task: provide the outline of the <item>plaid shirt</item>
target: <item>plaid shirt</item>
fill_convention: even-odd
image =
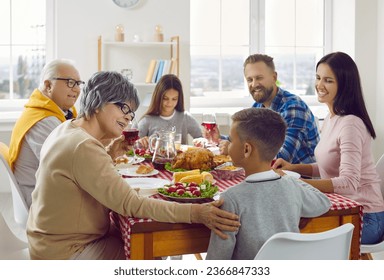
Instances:
[[[272,102],[270,109],[280,114],[287,124],[287,129],[285,141],[280,151],[277,155],[278,158],[282,158],[292,163],[311,163],[315,162],[314,150],[320,138],[315,119],[311,111],[305,102],[298,96],[290,93],[280,88],[279,87],[276,96]],[[255,102],[253,106],[257,108],[263,107],[264,106],[260,103]]]

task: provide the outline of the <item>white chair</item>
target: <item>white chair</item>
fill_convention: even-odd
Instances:
[[[0,142],[0,168],[6,171],[10,186],[11,186],[12,197],[14,214],[15,221],[25,229],[28,217],[28,213],[29,209],[20,189],[15,177],[7,161],[8,157],[8,147],[4,143]]]
[[[8,225],[6,221],[3,216],[3,212],[0,215],[0,259],[3,260],[26,260],[30,258],[28,247],[28,243],[18,238],[13,232]]]
[[[257,254],[254,260],[345,260],[349,259],[352,235],[354,227],[350,222],[334,229],[319,233],[302,233],[284,232],[278,233],[269,238],[263,245]]]
[[[384,240],[379,243],[370,245],[361,245],[360,248],[361,255],[361,259],[371,260],[373,259],[371,253],[375,253],[384,251]],[[376,169],[380,177],[381,181],[381,191],[384,199],[384,155],[382,155],[380,159],[377,161],[376,165]]]

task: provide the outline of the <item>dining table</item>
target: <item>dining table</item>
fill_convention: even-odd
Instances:
[[[171,223],[158,222],[152,219],[130,217],[111,212],[111,221],[119,228],[124,244],[124,248],[126,259],[136,260],[157,259],[161,257],[168,256],[188,254],[198,254],[206,252],[209,244],[209,240],[211,232],[205,225],[201,224]],[[334,193],[325,193],[331,202],[331,206],[328,212],[318,217],[310,218],[302,218],[299,225],[301,233],[314,233],[321,232],[335,228],[346,223],[352,223],[354,227],[352,238],[350,254],[350,259],[360,259],[360,243],[362,224],[362,213],[363,209],[362,205],[355,201],[341,195]],[[242,173],[234,178],[225,180],[215,177],[215,183],[218,187],[220,193],[244,180],[244,174]],[[159,178],[172,182],[172,172],[166,170],[162,170],[150,178]],[[166,199],[157,193],[151,196],[153,199]]]

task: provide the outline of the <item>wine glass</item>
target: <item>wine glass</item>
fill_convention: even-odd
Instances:
[[[209,112],[205,112],[207,113],[203,113],[202,120],[202,125],[205,129],[206,133],[205,132],[205,137],[208,141],[207,146],[216,146],[216,143],[214,143],[213,138],[215,132],[214,130],[217,124],[216,123],[216,117],[215,113]]]
[[[143,157],[143,155],[145,151],[144,145],[139,141],[137,139],[134,143],[132,148],[133,148],[134,159],[134,163],[139,162]]]
[[[128,145],[132,146],[133,145],[135,141],[139,139],[139,131],[135,122],[136,121],[130,121],[128,125],[124,129],[122,133],[124,135],[125,139],[128,143]]]

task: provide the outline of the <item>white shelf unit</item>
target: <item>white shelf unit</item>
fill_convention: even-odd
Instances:
[[[122,72],[120,71],[124,69],[131,69],[133,73],[132,81],[137,87],[154,86],[154,84],[145,83],[145,80],[150,62],[153,59],[172,59],[176,65],[175,74],[179,77],[179,36],[172,36],[168,42],[126,42],[104,41],[100,35],[98,41],[98,71],[105,70]]]

